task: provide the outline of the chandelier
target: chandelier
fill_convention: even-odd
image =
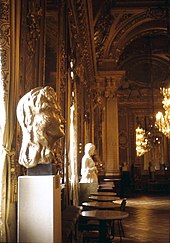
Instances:
[[[162,102],[164,111],[164,116],[162,112],[158,112],[156,115],[156,124],[155,124],[158,128],[166,137],[170,138],[170,88],[167,88],[163,87],[165,88],[160,88],[160,92],[163,94],[163,98]],[[170,15],[169,0],[167,0],[167,8],[166,12],[167,20],[167,29],[168,47],[168,54],[167,56],[169,60],[168,71],[168,77],[167,81],[169,82],[170,76]]]
[[[162,112],[158,112],[156,115],[156,122],[155,124],[162,133],[169,138],[170,138],[170,88],[162,88],[160,89],[162,94],[163,94],[163,102],[162,100],[163,107],[164,111],[165,109],[165,113],[164,116]]]
[[[145,130],[142,128],[140,128],[139,125],[136,129],[136,152],[138,157],[139,157],[146,153],[147,151],[148,153],[148,141],[145,134]]]

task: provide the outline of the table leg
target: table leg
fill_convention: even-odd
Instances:
[[[100,220],[99,229],[99,235],[100,237],[99,242],[102,243],[106,242],[107,236],[107,228],[106,221],[104,220]]]
[[[114,233],[115,235],[114,228],[114,220],[112,220],[111,225],[111,234],[114,240]]]
[[[109,237],[108,232],[108,228],[107,221],[105,220],[100,220],[99,229],[99,242],[102,243],[108,243],[112,242],[110,238]]]

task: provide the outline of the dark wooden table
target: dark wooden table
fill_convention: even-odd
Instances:
[[[130,215],[126,212],[119,211],[115,210],[92,210],[88,211],[83,211],[80,213],[82,217],[84,217],[87,219],[92,219],[99,220],[99,241],[100,243],[104,243],[111,242],[108,236],[107,231],[108,233],[107,223],[111,221],[113,222],[116,220],[120,220],[125,218],[129,216]],[[114,232],[112,232],[113,236],[114,239]]]
[[[111,210],[115,209],[119,210],[120,208],[120,203],[110,202],[104,202],[96,201],[93,201],[89,202],[83,202],[82,205],[84,207],[86,207],[98,209],[106,209],[104,210],[109,209],[113,209]]]
[[[112,196],[96,196],[92,195],[90,196],[89,197],[90,201],[91,200],[105,202],[120,200],[120,197]]]
[[[96,196],[115,196],[118,194],[115,192],[93,192],[95,193],[91,193],[91,195]]]

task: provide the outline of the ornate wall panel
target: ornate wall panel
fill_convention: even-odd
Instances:
[[[130,143],[129,141],[128,130],[128,113],[126,109],[122,109],[122,111],[119,110],[119,153],[120,165],[124,163],[122,162],[129,162],[128,151]]]
[[[48,85],[52,86],[55,90],[56,89],[58,74],[58,49],[59,33],[59,29],[58,12],[59,12],[58,8],[48,9],[47,7],[46,12],[46,27],[45,38],[46,42],[45,55],[45,84]]]
[[[20,55],[21,53],[20,60],[20,91],[22,95],[28,91],[32,88],[37,86],[41,86],[44,82],[44,43],[45,11],[45,0],[30,0],[26,1],[22,1],[22,5],[21,28],[21,38]]]
[[[3,82],[3,84],[5,91],[5,93],[7,96],[8,90],[10,68],[9,63],[10,65],[10,18],[9,1],[4,1],[2,0],[0,3],[0,26],[1,32],[0,37],[1,59],[1,63],[2,77],[1,82]]]

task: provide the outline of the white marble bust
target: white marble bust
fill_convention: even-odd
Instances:
[[[92,158],[93,154],[94,156],[95,149],[95,145],[91,143],[87,143],[85,146],[85,153],[82,159],[81,174],[81,178],[80,183],[98,183],[98,171],[94,161]]]
[[[60,113],[60,108],[57,101],[56,93],[52,87],[47,86],[45,87],[38,87],[33,89],[29,92],[24,95],[19,101],[17,107],[17,118],[22,130],[23,135],[22,142],[19,159],[19,164],[20,164],[27,168],[31,168],[36,166],[39,164],[50,164],[54,158],[53,149],[56,141],[64,135],[64,129],[63,122],[64,120]]]

